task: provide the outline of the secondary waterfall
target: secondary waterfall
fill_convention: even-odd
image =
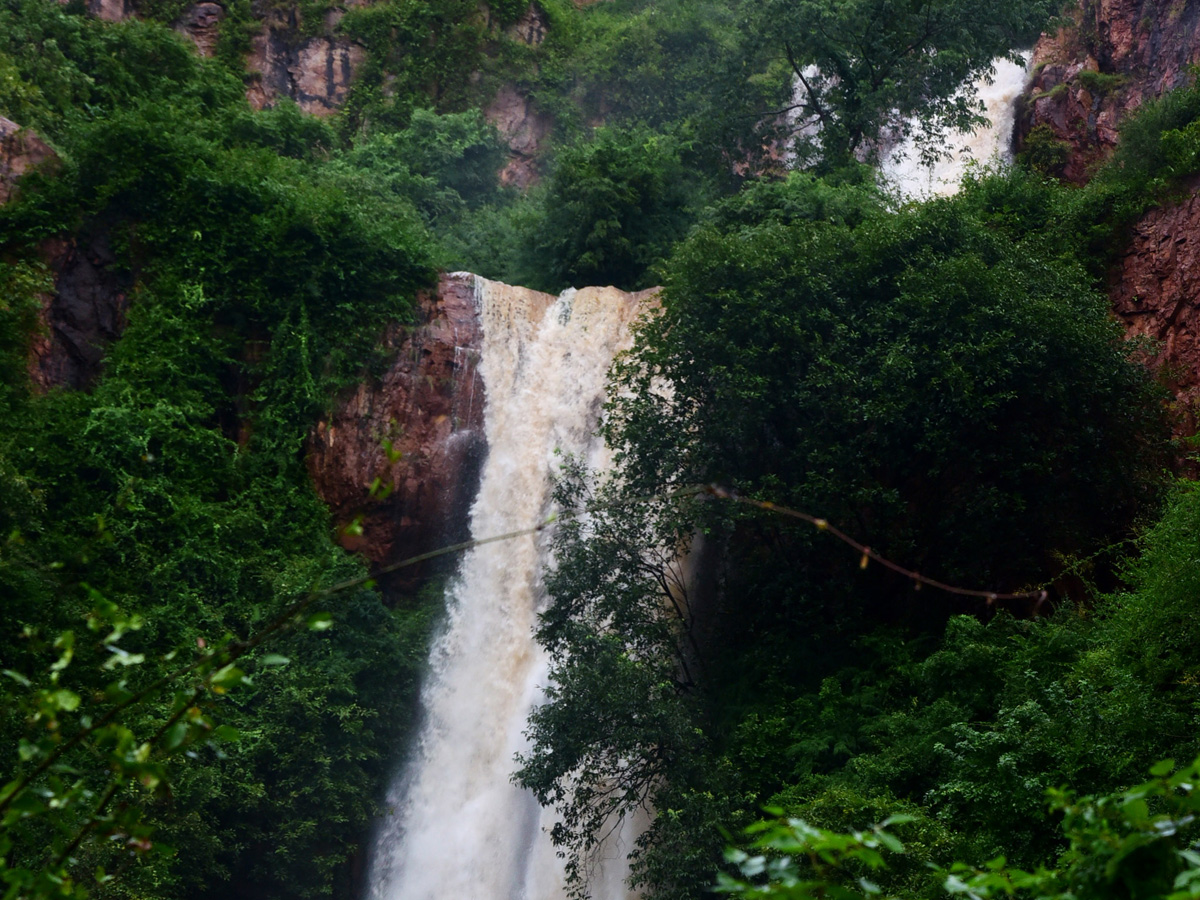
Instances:
[[[531,637],[542,595],[540,574],[547,560],[545,540],[529,536],[478,547],[463,558],[458,576],[449,589],[446,623],[432,650],[430,672],[422,694],[424,721],[416,749],[388,796],[393,812],[378,837],[369,884],[371,900],[558,900],[564,896],[563,869],[548,838],[554,815],[510,781],[514,754],[526,748],[523,732],[529,711],[539,702],[549,663]],[[607,466],[607,451],[595,434],[603,402],[606,373],[615,353],[629,345],[629,326],[637,311],[638,297],[610,288],[586,288],[556,297],[477,278],[475,292],[484,337],[480,367],[486,390],[485,424],[488,452],[470,519],[472,537],[483,538],[533,526],[550,514],[550,493],[560,451],[585,458],[592,467]],[[591,890],[595,900],[624,900],[624,858],[634,835],[617,834]]]
[[[952,134],[948,136],[949,155],[931,167],[922,166],[913,138],[906,139],[887,153],[880,166],[884,179],[906,197],[918,199],[924,197],[952,194],[956,192],[968,165],[972,163],[986,164],[995,160],[1009,161],[1016,102],[1028,78],[1031,53],[1025,53],[1023,66],[1004,59],[995,60],[995,72],[990,82],[982,80],[975,85],[989,124],[969,134]]]

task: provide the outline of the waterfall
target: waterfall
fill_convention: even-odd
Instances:
[[[391,813],[377,839],[368,890],[371,900],[556,900],[565,896],[563,867],[548,839],[554,813],[541,808],[532,794],[511,784],[514,754],[526,748],[523,732],[529,711],[540,701],[549,661],[531,637],[543,594],[540,576],[547,559],[546,537],[529,536],[479,547],[466,554],[448,591],[447,619],[434,645],[422,695],[423,721],[416,748],[388,795]],[[481,369],[486,395],[484,418],[488,452],[470,519],[471,536],[481,538],[530,527],[550,514],[552,480],[561,452],[579,456],[598,469],[608,466],[607,451],[595,434],[603,402],[606,374],[615,352],[626,348],[639,297],[610,288],[571,289],[558,297],[475,278],[475,294],[483,335]],[[618,833],[608,851],[612,864],[603,864],[593,887],[594,900],[624,900],[625,855],[634,836]]]
[[[975,85],[979,97],[983,102],[988,124],[969,134],[952,134],[948,136],[949,155],[931,167],[922,166],[913,138],[905,139],[886,154],[880,167],[885,182],[896,188],[902,196],[915,199],[932,196],[954,194],[970,163],[986,164],[996,160],[1009,161],[1016,102],[1028,79],[1031,53],[1025,53],[1023,66],[1004,59],[996,59],[992,80],[982,79]]]

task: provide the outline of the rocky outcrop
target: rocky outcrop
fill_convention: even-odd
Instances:
[[[0,116],[0,204],[5,203],[15,195],[20,178],[27,172],[38,167],[52,167],[58,162],[58,155],[33,131],[22,127],[6,118]]]
[[[1114,310],[1124,323],[1131,337],[1150,337],[1149,358],[1176,399],[1176,431],[1180,434],[1195,434],[1200,421],[1200,237],[1200,176],[1190,182],[1190,196],[1184,202],[1151,210],[1133,227],[1127,248],[1111,272],[1109,290]]]
[[[549,20],[544,11],[536,4],[531,2],[520,18],[514,23],[505,29],[505,36],[511,40],[518,41],[530,46],[537,46],[543,43],[549,31]]]
[[[1189,82],[1189,67],[1200,61],[1200,2],[1181,0],[1167,4],[1149,0],[1083,0],[1072,15],[1075,23],[1041,39],[1035,50],[1033,80],[1018,120],[1019,145],[1052,142],[1059,147],[1062,177],[1074,183],[1084,183],[1117,144],[1121,123],[1143,103]],[[1130,230],[1127,244],[1109,271],[1108,286],[1112,307],[1131,338],[1148,338],[1145,356],[1175,397],[1176,434],[1194,435],[1200,423],[1200,196],[1200,178],[1194,178],[1178,192],[1182,200],[1149,210]]]
[[[86,388],[97,378],[106,347],[122,333],[132,277],[116,265],[116,259],[104,234],[82,242],[60,238],[44,241],[40,253],[53,278],[54,289],[41,295],[40,326],[29,347],[28,368],[32,383],[43,391],[56,387]],[[34,169],[53,170],[60,160],[55,151],[34,132],[0,116],[0,205],[16,196],[22,176]]]
[[[131,18],[135,13],[134,5],[132,0],[87,0],[87,8],[89,13],[96,17],[106,21],[119,22]]]
[[[391,361],[383,376],[363,383],[341,401],[333,415],[318,424],[308,443],[307,465],[319,494],[331,506],[344,547],[362,554],[379,567],[464,538],[465,513],[477,486],[479,469],[485,449],[483,426],[484,389],[477,367],[481,337],[475,297],[475,276],[465,273],[441,276],[436,291],[419,296],[415,325],[390,329],[383,342]],[[404,569],[386,587],[412,586],[424,572]]]
[[[325,24],[326,35],[301,38],[297,10],[266,9],[261,11],[265,16],[264,28],[254,37],[247,67],[254,76],[246,91],[251,105],[258,109],[272,106],[281,97],[292,98],[306,112],[319,116],[333,115],[344,102],[351,86],[366,57],[366,48],[347,39],[331,35],[336,22],[336,12]]]
[[[106,237],[101,235],[81,244],[60,239],[45,242],[42,249],[54,277],[54,291],[43,296],[41,327],[30,348],[29,371],[34,384],[43,390],[59,387],[82,389],[89,387],[99,375],[105,350],[124,331],[129,292],[133,284],[133,276],[119,266]]]
[[[1074,13],[1075,23],[1042,38],[1034,49],[1034,74],[1017,127],[1018,146],[1032,139],[1057,144],[1065,150],[1061,175],[1071,182],[1082,183],[1115,146],[1121,121],[1142,103],[1188,81],[1188,68],[1200,61],[1200,3],[1186,0],[1165,4],[1155,0],[1084,0]]]
[[[486,119],[494,124],[509,148],[509,159],[500,172],[501,184],[525,189],[538,179],[540,154],[553,125],[552,119],[536,110],[531,99],[511,85],[504,85],[498,91],[494,99],[484,111]]]
[[[214,2],[198,2],[188,7],[173,26],[175,30],[191,39],[201,56],[210,57],[214,56],[219,36],[219,26],[225,15],[224,7]]]

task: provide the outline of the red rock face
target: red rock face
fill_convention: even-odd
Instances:
[[[531,100],[511,85],[502,85],[492,102],[483,112],[487,120],[494,124],[509,148],[509,160],[501,170],[500,179],[502,184],[523,190],[537,181],[539,174],[539,159],[543,145],[551,130],[553,123],[549,117],[541,114],[535,109]]]
[[[270,9],[262,30],[254,37],[247,67],[256,77],[247,88],[248,101],[257,109],[273,106],[279,97],[290,97],[306,112],[319,116],[333,115],[345,101],[353,81],[366,58],[365,48],[344,38],[330,36],[339,18],[335,12],[325,21],[327,36],[299,39],[299,21],[295,10]]]
[[[58,162],[58,155],[36,133],[0,116],[0,204],[6,203],[16,192],[18,182],[25,173],[37,167],[52,167]]]
[[[475,492],[485,447],[483,424],[484,388],[477,367],[481,337],[475,298],[475,276],[465,273],[442,275],[435,293],[419,297],[416,325],[391,328],[384,341],[392,362],[382,377],[365,382],[344,398],[333,415],[315,428],[308,443],[307,464],[318,493],[330,505],[347,550],[360,552],[375,565],[386,565],[465,538],[466,512]],[[424,573],[415,568],[398,572],[388,586],[401,589],[415,585]],[[347,533],[344,527],[359,518],[362,535]],[[386,495],[371,495],[371,485],[377,478]]]
[[[1084,183],[1096,164],[1108,156],[1117,143],[1117,128],[1125,116],[1144,102],[1188,81],[1188,67],[1200,61],[1200,4],[1187,0],[1165,3],[1158,0],[1084,0],[1074,13],[1076,24],[1041,38],[1034,51],[1034,78],[1026,98],[1024,114],[1018,117],[1017,140],[1020,146],[1037,126],[1070,149],[1063,177],[1074,183]]]
[[[1035,75],[1018,131],[1022,141],[1039,125],[1069,149],[1063,176],[1074,183],[1083,183],[1116,146],[1120,124],[1140,105],[1188,82],[1188,67],[1200,62],[1200,3],[1189,0],[1083,0],[1074,13],[1075,25],[1043,37],[1035,51]],[[1176,434],[1194,435],[1200,425],[1200,196],[1199,176],[1184,186],[1185,201],[1151,210],[1132,227],[1127,246],[1109,272],[1108,287],[1113,308],[1131,338],[1148,338],[1147,359],[1175,396]]]
[[[1200,249],[1200,176],[1190,182],[1191,196],[1181,204],[1150,210],[1132,230],[1130,244],[1110,274],[1109,290],[1115,312],[1124,322],[1130,337],[1144,336],[1151,339],[1150,360],[1159,370],[1160,376],[1175,395],[1178,418],[1175,424],[1176,434],[1195,434],[1200,420]]]

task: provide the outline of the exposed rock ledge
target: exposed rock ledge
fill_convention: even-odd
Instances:
[[[0,115],[0,204],[6,203],[16,193],[18,182],[23,175],[35,168],[54,165],[58,160],[57,153],[34,132]]]

